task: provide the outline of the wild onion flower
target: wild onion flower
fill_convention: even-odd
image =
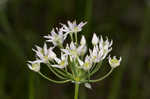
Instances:
[[[99,39],[95,33],[93,34],[92,43],[93,45],[97,45],[99,41]]]
[[[101,50],[97,47],[99,46],[97,44],[95,47],[94,45],[93,51],[90,49],[89,48],[90,56],[91,60],[95,63],[97,63],[101,61],[102,59],[103,54],[104,54],[103,50]]]
[[[78,61],[80,65],[81,68],[84,68],[82,69],[86,71],[90,70],[90,69],[92,66],[92,61],[88,55],[85,57],[85,61],[83,62],[82,60],[78,59]]]
[[[68,64],[68,56],[65,56],[62,52],[61,54],[61,59],[60,59],[56,57],[55,60],[57,64],[52,65],[52,67],[63,68],[65,68]]]
[[[36,49],[33,49],[34,53],[35,51],[35,56],[36,60],[34,61],[28,61],[27,65],[28,65],[29,69],[35,72],[36,72],[46,79],[52,82],[57,83],[65,83],[70,82],[75,83],[75,95],[74,99],[78,99],[78,93],[80,83],[86,85],[84,86],[91,89],[92,88],[90,83],[92,83],[100,81],[104,79],[110,75],[114,69],[115,68],[119,66],[122,59],[121,56],[119,60],[118,60],[115,55],[112,59],[109,55],[109,57],[107,57],[110,52],[111,52],[112,48],[113,41],[108,39],[107,37],[105,41],[102,36],[98,36],[94,33],[91,41],[92,45],[92,48],[88,48],[87,45],[87,41],[84,35],[82,35],[80,41],[78,41],[80,37],[77,37],[78,32],[82,31],[83,26],[88,22],[81,22],[77,25],[76,21],[72,22],[68,21],[68,25],[62,24],[62,27],[54,29],[52,29],[51,34],[48,35],[43,37],[46,38],[47,43],[51,43],[54,45],[49,47],[48,47],[45,41],[43,48],[36,46]],[[102,64],[104,59],[105,59],[108,58],[108,62],[110,65],[110,71],[105,75],[95,80],[92,79],[92,75],[94,75],[100,68]],[[52,73],[53,73],[61,80],[57,80],[51,79],[51,78],[44,75],[40,70],[41,66],[39,64],[44,63]],[[66,44],[63,42],[67,39],[65,38],[70,38],[70,42]]]
[[[112,49],[112,47],[111,47],[113,43],[112,39],[109,43],[108,39],[107,37],[106,41],[103,41],[102,35],[99,43],[99,50],[100,48],[103,52],[103,55],[102,60],[105,59],[105,58]]]
[[[120,65],[120,63],[122,59],[121,56],[119,60],[118,60],[115,55],[112,60],[110,56],[109,57],[109,63],[112,68],[115,68]]]
[[[62,45],[65,39],[66,39],[66,35],[63,35],[63,33],[62,29],[60,29],[56,28],[56,29],[58,33],[56,33],[54,29],[52,29],[51,34],[52,35],[44,36],[44,38],[49,39],[45,41],[49,42],[53,43],[54,46],[56,46],[62,47],[64,45]]]
[[[70,33],[76,33],[81,31],[83,26],[88,23],[86,22],[82,22],[77,25],[76,20],[72,22],[68,21],[67,24],[68,22],[68,26],[64,24],[62,24],[62,31],[66,32],[67,34]]]
[[[29,69],[34,70],[32,71],[39,72],[40,70],[40,62],[42,61],[37,60],[39,61],[36,60],[34,61],[28,61],[27,66],[28,64]]]
[[[86,45],[84,44],[80,44],[82,45],[78,46],[73,42],[71,42],[69,47],[68,43],[65,49],[61,49],[61,51],[65,53],[66,55],[70,55],[72,59],[73,58],[74,59],[78,57],[79,56],[81,56],[85,54],[86,50]],[[81,40],[82,42],[83,37]]]
[[[36,60],[38,61],[38,60],[44,63],[48,63],[49,61],[54,59],[56,56],[56,54],[52,51],[53,47],[47,48],[47,44],[45,43],[43,48],[41,48],[38,46],[36,46],[37,50],[33,49],[34,52],[36,52],[36,57],[40,59]]]

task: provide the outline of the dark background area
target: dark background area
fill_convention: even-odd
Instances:
[[[93,89],[91,90],[87,89],[82,86],[79,93],[81,99],[146,99],[150,99],[150,0],[0,0],[0,99],[67,99],[73,99],[74,92],[74,88],[73,84],[69,83],[60,85],[49,82],[41,77],[35,73],[29,70],[26,64],[27,60],[32,60],[34,55],[32,49],[35,44],[42,46],[44,41],[43,36],[48,34],[53,27],[58,26],[60,22],[65,23],[69,20],[77,20],[77,22],[84,21],[88,21],[88,24],[84,28],[82,34],[86,35],[89,44],[93,33],[95,31],[98,35],[107,36],[114,41],[112,55],[122,56],[122,61],[121,66],[116,69],[108,78],[98,83],[92,84]],[[105,73],[109,70],[104,68],[109,66],[107,61],[100,72]],[[98,72],[96,76],[102,76]]]

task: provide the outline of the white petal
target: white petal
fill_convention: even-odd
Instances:
[[[56,30],[52,29],[51,34],[52,36],[56,35],[55,31]]]
[[[78,28],[81,28],[88,23],[86,22],[83,23],[82,21],[78,26],[80,27]]]
[[[54,48],[52,47],[51,46],[48,50],[48,57],[52,59],[54,59],[56,56],[55,51],[54,53],[52,49]]]
[[[28,66],[30,70],[33,70],[31,65],[29,64],[26,65]]]
[[[74,28],[73,24],[69,21],[68,22],[69,27],[72,31]]]
[[[99,44],[99,48],[102,49],[103,48],[103,44],[104,42],[102,36],[101,37]]]
[[[85,45],[86,44],[86,40],[84,36],[82,36],[80,43],[81,45]]]
[[[121,62],[122,61],[122,57],[120,57],[119,62]]]
[[[76,48],[75,44],[72,42],[71,41],[70,48],[71,50],[75,50]]]
[[[95,45],[93,51],[93,56],[97,56],[98,51]]]
[[[110,63],[111,58],[110,54],[108,57],[109,63]]]
[[[62,31],[67,32],[69,31],[68,27],[64,24],[60,24],[62,25]]]
[[[63,32],[61,28],[58,30],[59,37],[60,36],[64,35],[63,34]]]
[[[86,88],[91,89],[92,89],[92,88],[91,84],[87,83],[84,84]]]
[[[62,52],[61,54],[61,60],[65,60],[66,57],[65,56]]]
[[[38,52],[39,50],[39,53],[42,49],[42,48],[36,45],[35,46]]]
[[[48,34],[47,36],[44,36],[44,38],[49,39],[52,37]]]
[[[43,57],[43,53],[39,52],[37,52],[36,55],[41,59],[43,59],[44,55]]]
[[[85,62],[89,62],[90,60],[89,61],[90,57],[87,55],[85,58]]]
[[[77,26],[76,20],[75,19],[72,24],[73,26],[73,31]]]
[[[85,54],[87,50],[87,46],[86,45],[82,45],[78,47],[77,50],[78,55],[83,56]]]
[[[37,59],[33,62],[36,63],[41,63],[43,61],[38,59]]]
[[[78,61],[81,66],[85,63],[79,59],[78,60]]]
[[[59,64],[61,61],[60,59],[56,57],[56,58],[53,59]]]
[[[99,41],[99,40],[96,34],[95,33],[93,34],[92,43],[93,45],[97,45]]]
[[[52,67],[61,68],[65,68],[65,67],[58,65],[51,65]]]
[[[113,59],[116,59],[116,56],[113,56]]]
[[[47,55],[48,51],[47,50],[47,45],[48,44],[44,43],[44,48],[43,46],[44,54],[45,55]]]
[[[63,52],[67,55],[71,54],[70,53],[67,49],[61,49],[62,53]]]
[[[109,47],[111,47],[113,43],[113,41],[112,39],[109,45]]]

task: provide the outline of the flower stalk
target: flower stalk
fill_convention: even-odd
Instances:
[[[50,78],[45,76],[45,75],[40,72],[37,73],[42,76],[44,78],[51,82],[61,84],[69,82],[70,80],[58,81],[51,79]]]
[[[111,69],[107,74],[102,77],[98,78],[100,79],[93,80],[89,80],[89,82],[97,82],[101,81],[110,75],[114,69],[115,68],[111,68]]]
[[[75,83],[75,92],[74,99],[78,99],[79,89],[79,84],[77,83]]]

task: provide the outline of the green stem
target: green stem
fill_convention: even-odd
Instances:
[[[29,93],[28,97],[29,95],[28,99],[35,99],[35,86],[34,79],[35,81],[35,76],[32,72],[29,77]]]
[[[93,74],[94,74],[101,68],[102,62],[101,62],[97,64],[90,74],[91,77]]]
[[[104,79],[110,75],[114,69],[115,68],[111,68],[111,70],[104,76],[98,79],[94,80],[89,80],[89,82],[96,82],[100,81]]]
[[[73,77],[72,76],[68,71],[67,74],[64,70],[60,70],[56,68],[53,69],[57,71],[55,72],[57,72],[63,76],[67,78]]]
[[[68,70],[66,66],[64,70],[65,72],[68,76],[68,77],[72,79],[73,77],[73,76]]]
[[[60,75],[56,72],[55,73],[55,69],[54,71],[53,68],[48,65],[48,67],[58,78],[63,79],[68,79]]]
[[[60,84],[69,82],[70,80],[58,81],[51,79],[47,77],[40,72],[38,72],[41,76],[49,81]]]
[[[75,34],[76,46],[78,44],[77,33],[76,31]]]
[[[79,85],[76,81],[75,84],[75,92],[74,99],[78,99],[79,87]]]
[[[73,36],[73,34],[71,33],[69,33],[71,38],[71,41],[74,41]]]

